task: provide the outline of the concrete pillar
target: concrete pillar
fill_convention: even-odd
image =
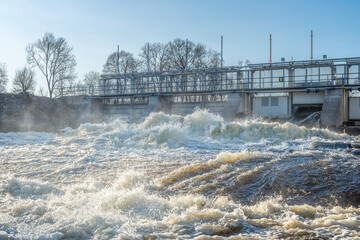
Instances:
[[[230,93],[229,92],[227,101],[224,105],[223,118],[226,120],[232,120],[235,118],[238,113],[244,113],[245,105],[244,97],[244,93]]]
[[[321,126],[326,127],[338,127],[342,126],[344,122],[348,120],[348,91],[344,89],[329,89],[325,91],[325,98],[320,117],[320,122]]]
[[[292,114],[293,97],[293,93],[291,92],[289,92],[288,101],[288,115],[291,116]]]

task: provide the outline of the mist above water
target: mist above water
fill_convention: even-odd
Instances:
[[[250,119],[232,122],[224,121],[221,117],[202,109],[184,117],[154,112],[141,124],[130,124],[121,119],[114,119],[108,123],[96,124],[83,124],[77,129],[65,128],[60,134],[36,132],[16,133],[0,133],[0,200],[0,238],[35,239],[60,239],[64,238],[83,239],[137,239],[142,238],[159,239],[206,239],[212,237],[219,239],[236,239],[240,237],[253,237],[262,239],[287,238],[330,238],[339,239],[359,237],[360,217],[359,201],[360,197],[360,167],[357,146],[358,138],[321,129],[301,127],[291,123],[266,122],[260,119]]]

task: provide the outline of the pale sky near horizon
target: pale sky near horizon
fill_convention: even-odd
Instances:
[[[288,60],[304,60],[310,58],[310,30],[314,31],[314,58],[319,59],[325,53],[329,58],[360,57],[360,1],[354,0],[335,1],[331,0],[305,0],[301,1],[267,0],[242,1],[230,0],[219,1],[209,0],[155,0],[151,1],[139,0],[65,0],[59,1],[37,0],[0,0],[0,62],[6,63],[10,82],[15,74],[15,70],[26,65],[26,46],[40,38],[47,32],[51,32],[57,37],[64,37],[72,47],[76,57],[78,78],[82,79],[85,73],[92,70],[100,72],[109,54],[116,50],[118,44],[122,49],[138,55],[142,46],[147,42],[160,42],[165,43],[176,38],[188,39],[196,43],[200,42],[220,52],[220,36],[224,35],[224,58],[226,66],[236,65],[238,61],[249,59],[252,63],[269,62],[269,34],[272,33],[272,58],[274,62],[284,57]],[[45,79],[38,72],[36,78],[39,85],[45,87]]]

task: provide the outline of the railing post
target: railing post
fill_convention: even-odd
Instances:
[[[333,85],[335,80],[334,71],[334,66],[331,66],[330,69],[330,73],[331,79],[330,77],[331,85]]]
[[[261,72],[263,71],[258,71],[259,73],[259,88],[261,89],[262,88],[261,77]]]
[[[285,68],[283,68],[283,72],[282,76],[283,80],[283,86],[285,89],[285,81],[287,81],[287,79],[285,77]]]
[[[247,78],[247,89],[249,89],[250,73],[250,71],[248,71],[247,74],[248,75]]]
[[[250,85],[251,83],[250,88],[253,89],[253,81],[254,71],[251,71],[250,78]]]
[[[237,74],[237,89],[239,89],[239,84],[241,83],[239,83],[241,79],[241,71],[238,71]]]
[[[159,92],[162,93],[162,83],[163,79],[161,74],[159,78],[160,83],[160,87]]]
[[[116,81],[117,79],[117,94],[119,94],[119,79],[117,77]]]
[[[203,83],[200,85],[202,85],[201,89],[202,87],[202,90],[206,90],[206,74],[204,71],[203,76]]]

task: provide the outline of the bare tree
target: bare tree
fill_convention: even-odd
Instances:
[[[48,89],[50,98],[51,98],[55,95],[62,95],[62,91],[65,86],[70,83],[75,79],[75,70],[76,62],[75,57],[72,53],[73,48],[68,45],[67,41],[63,37],[55,38],[52,33],[45,33],[45,35],[40,39],[33,43],[28,45],[26,49],[27,55],[27,62],[33,67],[38,67],[41,72],[45,77],[47,82]]]
[[[34,93],[35,89],[36,82],[35,81],[35,71],[27,67],[25,67],[16,71],[15,76],[13,80],[13,92],[16,93],[22,92],[25,93]]]
[[[129,52],[123,50],[119,52],[119,54],[115,52],[109,55],[106,62],[103,67],[103,73],[106,74],[126,73],[135,72],[137,71],[140,65],[140,61],[134,58],[133,54]]]
[[[184,40],[178,38],[168,43],[167,54],[169,58],[170,68],[174,70],[185,70],[185,69],[190,67],[190,64],[193,52],[195,45],[193,42]]]
[[[38,96],[47,96],[47,94],[46,90],[42,87],[40,86],[37,93]]]
[[[194,68],[199,68],[218,67],[220,64],[220,55],[218,52],[211,50],[207,50],[206,46],[200,43],[196,44],[191,41],[187,41],[178,38],[168,43],[167,51],[167,55],[169,59],[169,64],[171,69],[178,70],[182,70]]]
[[[216,68],[221,66],[221,60],[220,53],[211,49],[210,48],[207,52],[206,59],[206,65],[203,67]]]
[[[101,84],[100,81],[101,76],[99,72],[94,71],[90,71],[84,74],[84,76],[83,83],[88,90],[89,94],[93,94],[99,90]]]
[[[6,92],[6,87],[8,80],[7,70],[6,67],[5,63],[0,63],[0,93],[5,92]]]
[[[157,43],[151,43],[150,45],[146,44],[141,48],[141,52],[139,55],[142,60],[143,65],[141,70],[148,71],[148,65],[149,67],[149,71],[152,72],[159,72],[170,70],[169,59],[167,52],[168,45],[167,44]]]
[[[170,70],[169,58],[167,52],[167,44],[157,43],[153,43],[149,44],[145,44],[141,49],[141,51],[139,55],[142,60],[142,71],[159,72],[167,71]],[[159,87],[160,83],[160,79],[157,75],[157,77],[152,77],[150,78],[151,84],[154,88],[154,92]],[[141,81],[136,85],[141,85],[142,88]]]
[[[97,85],[100,78],[101,77],[99,72],[94,71],[90,71],[86,73],[85,73],[83,81],[84,84],[89,85],[95,86]]]
[[[252,63],[251,62],[249,59],[246,59],[245,62],[243,60],[239,60],[238,62],[238,66],[243,67],[248,65]]]

